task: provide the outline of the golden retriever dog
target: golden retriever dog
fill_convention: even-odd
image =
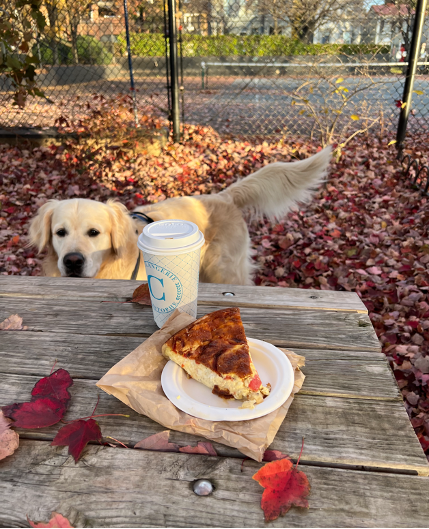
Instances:
[[[168,219],[180,219],[194,222],[204,234],[205,242],[201,252],[200,267],[200,281],[205,282],[246,285],[253,284],[252,277],[255,265],[252,264],[250,239],[243,215],[245,210],[258,214],[264,214],[271,218],[280,218],[297,203],[308,201],[315,189],[324,181],[332,150],[328,147],[308,159],[287,163],[277,162],[266,166],[230,186],[218,194],[173,198],[151,205],[136,208],[136,212],[144,213],[149,219],[133,217],[124,205],[109,199],[106,204],[86,199],[50,200],[40,208],[37,215],[30,224],[30,242],[41,252],[46,248],[48,252],[43,264],[44,275],[55,277],[69,277],[146,280],[146,275],[143,258],[139,258],[137,239],[147,222]]]

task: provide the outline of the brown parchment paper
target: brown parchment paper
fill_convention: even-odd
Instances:
[[[292,394],[280,408],[263,417],[251,420],[231,422],[227,421],[217,422],[195,418],[176,408],[166,397],[161,386],[161,373],[167,361],[162,355],[161,350],[162,346],[171,336],[191,323],[195,318],[176,309],[164,326],[133,351],[114,366],[99,381],[96,385],[109,394],[113,395],[140,414],[146,415],[167,428],[201,436],[213,441],[236,448],[247,456],[260,462],[266,449],[272,442],[291,405],[295,394],[301,389],[305,377],[299,368],[305,364],[305,358],[282,348],[293,366],[295,379]]]

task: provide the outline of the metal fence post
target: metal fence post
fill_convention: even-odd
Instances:
[[[178,76],[179,72],[178,61],[177,38],[176,11],[176,4],[175,0],[168,0],[168,14],[169,34],[170,62],[171,84],[170,82],[171,90],[172,111],[171,113],[173,133],[173,138],[174,142],[180,141],[180,122],[179,99],[179,89]]]
[[[131,51],[129,30],[128,13],[127,0],[123,0],[124,12],[125,21],[126,37],[127,46],[128,60],[130,79],[130,87],[132,95],[133,102],[134,118],[136,127],[140,126],[139,125],[137,111],[136,94],[134,81],[132,61]]]
[[[401,109],[398,125],[396,144],[398,151],[398,157],[400,157],[406,133],[408,118],[411,106],[412,99],[412,95],[417,64],[420,52],[420,46],[424,23],[427,0],[418,0],[416,8],[415,19],[410,47],[409,57],[407,70],[402,101],[403,106]]]

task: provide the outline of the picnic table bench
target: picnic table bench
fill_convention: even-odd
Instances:
[[[293,350],[306,357],[305,381],[270,448],[298,458],[303,435],[306,441],[300,463],[310,482],[309,510],[294,508],[271,524],[276,527],[404,527],[427,527],[429,518],[429,466],[410,423],[399,391],[361,299],[355,293],[262,287],[200,284],[198,316],[229,306],[239,306],[247,335]],[[49,446],[59,427],[55,426],[38,430],[19,430],[20,448],[0,463],[0,526],[26,526],[26,514],[32,520],[49,520],[52,510],[62,513],[77,527],[215,526],[248,527],[265,525],[260,503],[263,488],[251,477],[263,465],[248,460],[241,470],[243,455],[233,448],[213,443],[219,457],[180,453],[168,453],[88,445],[77,465],[64,447]],[[74,380],[67,419],[90,416],[99,395],[98,413],[124,413],[131,417],[99,417],[101,431],[129,446],[166,428],[126,407],[122,402],[98,389],[94,384],[115,364],[157,330],[150,306],[102,302],[129,300],[138,282],[64,278],[0,276],[0,322],[12,314],[20,314],[27,331],[0,331],[0,406],[27,400],[36,381],[49,374],[54,364],[69,371]],[[199,478],[210,479],[216,490],[208,497],[195,496],[191,484]],[[172,430],[169,441],[185,446],[202,439]]]

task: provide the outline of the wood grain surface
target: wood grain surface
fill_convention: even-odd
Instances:
[[[20,331],[4,331],[1,336],[0,345],[0,368],[3,372],[13,374],[32,374],[46,377],[57,359],[58,366],[68,370],[73,378],[99,379],[114,365],[143,342],[145,338],[126,336],[113,336],[93,335],[89,341],[86,335],[65,333]],[[337,394],[379,399],[402,399],[387,362],[384,354],[375,352],[314,349],[295,349],[298,354],[305,356],[306,364],[303,371],[307,377],[304,391],[321,393],[325,395]]]
[[[169,453],[162,453],[96,446],[89,446],[77,466],[64,448],[51,446],[46,442],[24,440],[18,450],[0,466],[0,497],[8,499],[0,503],[0,525],[4,527],[21,527],[27,525],[26,516],[35,521],[48,520],[52,511],[60,512],[78,527],[339,527],[426,527],[429,516],[429,479],[415,476],[405,476],[382,473],[302,466],[310,482],[309,509],[293,508],[283,517],[265,525],[260,503],[263,488],[251,478],[262,465],[248,460],[241,469],[240,459]],[[216,489],[209,497],[195,496],[192,487],[194,482],[201,477],[210,480]]]
[[[149,336],[159,329],[154,321],[151,307],[132,303],[112,303],[90,300],[64,300],[40,298],[4,298],[0,299],[0,322],[13,314],[19,314],[30,331],[41,332],[70,333],[88,335],[128,335]],[[276,308],[260,310],[241,306],[240,311],[245,330],[247,336],[264,340],[274,344],[286,347],[299,347],[353,350],[380,350],[380,345],[367,315],[354,312],[340,312],[336,311],[281,309]],[[219,306],[201,305],[198,309],[198,317],[219,309]]]
[[[242,306],[272,308],[316,309],[325,310],[353,311],[363,313],[368,313],[366,307],[356,294],[349,292],[310,290],[296,289],[292,288],[227,285],[200,283],[198,303],[222,306]],[[133,291],[143,282],[126,280],[101,280],[97,279],[29,277],[15,276],[0,276],[0,296],[48,298],[57,298],[65,301],[74,299],[126,301],[131,298]],[[224,296],[226,292],[234,293],[234,297]]]
[[[381,402],[376,400],[306,395],[298,393],[270,448],[279,450],[295,458],[299,455],[303,436],[305,436],[305,450],[302,460],[308,462],[323,462],[327,464],[358,467],[399,469],[412,473],[429,474],[429,467],[420,445],[406,416],[402,401],[388,400]],[[131,417],[102,417],[98,419],[104,435],[111,436],[130,446],[150,435],[166,429],[146,417],[138,414],[111,395],[105,393],[95,386],[96,380],[75,380],[70,390],[72,397],[65,420],[71,420],[90,415],[100,395],[97,413],[127,414]],[[0,397],[0,405],[30,400],[31,390],[39,378],[34,376],[12,375],[4,374],[2,378],[2,391]],[[38,430],[17,430],[22,438],[52,440],[58,430],[59,425]],[[196,437],[178,432],[172,432],[172,439],[184,446],[188,444],[196,445]],[[239,451],[216,443],[216,449],[220,455],[244,458]],[[393,425],[395,429],[392,436]]]
[[[309,510],[293,508],[285,517],[269,524],[275,527],[427,527],[429,516],[429,465],[406,414],[401,396],[361,300],[354,293],[311,290],[200,284],[198,316],[229,306],[239,306],[247,336],[257,338],[294,350],[306,358],[304,386],[296,397],[270,448],[279,450],[297,460],[305,436],[304,451],[300,463],[312,485]],[[213,442],[219,457],[153,452],[89,444],[77,466],[64,448],[49,446],[60,426],[20,431],[20,449],[0,463],[0,527],[27,527],[26,514],[34,521],[48,520],[54,510],[68,517],[75,527],[264,527],[260,504],[262,489],[251,477],[261,465],[247,460],[241,469],[243,457],[236,449]],[[125,302],[140,282],[63,278],[0,276],[0,322],[12,314],[20,314],[28,331],[0,331],[0,406],[29,399],[34,382],[50,373],[54,363],[70,372],[74,380],[67,421],[90,415],[99,397],[98,413],[121,413],[129,416],[97,418],[104,436],[112,436],[131,448],[142,439],[166,428],[139,414],[94,385],[115,364],[157,330],[150,307]],[[193,481],[202,477],[212,480],[216,490],[210,497],[197,497],[192,490]],[[201,438],[172,430],[170,440],[182,446],[195,445]],[[224,292],[234,292],[234,297],[224,296]]]

